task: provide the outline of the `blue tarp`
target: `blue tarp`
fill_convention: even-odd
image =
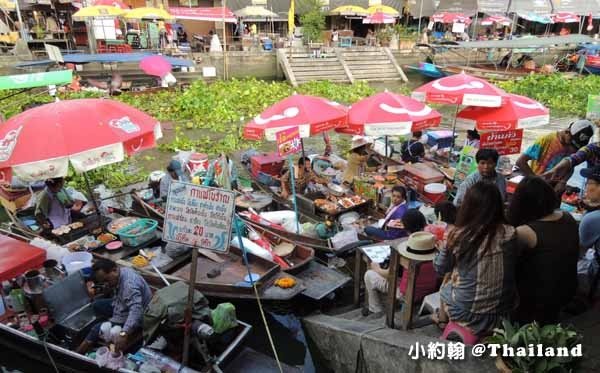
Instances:
[[[115,63],[140,62],[143,58],[155,54],[151,53],[138,52],[136,53],[117,53],[95,54],[85,54],[81,53],[73,54],[63,54],[63,59],[65,63],[82,64],[93,62],[104,63]],[[194,65],[193,60],[163,56],[174,67],[190,67]],[[28,61],[17,64],[16,67],[25,67],[49,64],[54,62],[50,60],[42,60],[38,61]]]

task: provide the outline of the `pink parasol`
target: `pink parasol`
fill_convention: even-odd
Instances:
[[[505,92],[485,80],[468,75],[463,72],[462,73],[441,78],[426,84],[414,90],[411,97],[423,102],[488,107],[500,107],[506,94]]]
[[[458,23],[464,23],[468,25],[472,22],[470,18],[464,14],[460,13],[455,13],[443,12],[434,14],[431,18],[434,22],[447,23],[445,24]]]
[[[396,22],[396,17],[386,14],[382,12],[378,11],[373,14],[368,16],[363,19],[363,24],[392,24]]]
[[[172,71],[172,66],[169,61],[162,56],[158,55],[151,55],[153,56],[144,57],[140,62],[139,66],[146,74],[156,76],[163,78]]]

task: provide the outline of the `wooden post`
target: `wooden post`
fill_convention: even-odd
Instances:
[[[394,329],[394,319],[396,304],[396,293],[398,272],[399,264],[399,260],[400,256],[397,251],[394,247],[392,247],[390,257],[388,281],[387,303],[386,318],[386,325],[390,328]]]
[[[191,270],[190,277],[188,285],[188,297],[185,314],[185,319],[184,340],[182,362],[183,365],[187,366],[189,357],[189,353],[191,334],[192,312],[194,304],[194,296],[196,277],[197,273],[198,259],[198,251],[195,247],[192,250],[191,266]]]
[[[353,299],[355,308],[360,306],[360,297],[361,275],[361,270],[363,258],[362,257],[362,251],[358,247],[355,251],[355,255],[354,278],[354,295]]]
[[[402,322],[401,326],[402,330],[408,330],[411,326],[413,314],[414,304],[414,294],[416,278],[416,274],[418,262],[413,260],[408,259],[408,264],[405,268],[408,272],[408,280],[406,292],[404,296],[404,303],[402,311]]]
[[[225,12],[226,4],[226,0],[222,0],[222,4],[223,36],[223,54],[224,52],[223,59],[223,80],[227,80],[228,75],[227,68],[227,48],[226,31]]]

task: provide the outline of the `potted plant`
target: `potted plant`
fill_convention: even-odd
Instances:
[[[521,326],[514,324],[507,320],[502,320],[503,329],[494,329],[494,334],[483,341],[488,345],[488,351],[494,351],[491,345],[495,346],[496,356],[496,366],[502,373],[555,372],[568,372],[573,371],[581,356],[581,336],[572,327],[564,327],[559,324],[541,327],[535,322]],[[512,352],[509,357],[503,350],[504,346]]]
[[[394,33],[394,32],[393,28],[389,27],[384,27],[386,28],[382,28],[376,32],[376,37],[382,47],[388,47],[390,46],[390,42]]]

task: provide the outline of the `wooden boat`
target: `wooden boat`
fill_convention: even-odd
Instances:
[[[463,72],[476,77],[493,80],[518,80],[537,72],[534,70],[530,70],[522,68],[513,68],[497,67],[493,65],[483,64],[476,64],[471,66],[455,65],[440,67],[441,71],[448,75],[457,74]]]
[[[428,78],[437,79],[448,75],[442,70],[443,68],[432,63],[420,62],[421,63],[410,65],[402,65],[405,69],[416,72]]]
[[[70,350],[52,341],[50,337],[46,340],[37,338],[21,331],[10,327],[4,323],[0,323],[0,348],[7,357],[10,353],[14,360],[20,358],[27,363],[27,368],[42,372],[54,372],[56,367],[60,372],[83,373],[107,373],[116,371],[103,367],[99,367],[95,360]],[[240,349],[252,328],[252,326],[238,319],[238,326],[233,331],[232,339],[216,357],[213,365],[223,368],[229,363]],[[211,369],[207,365],[206,369]]]

